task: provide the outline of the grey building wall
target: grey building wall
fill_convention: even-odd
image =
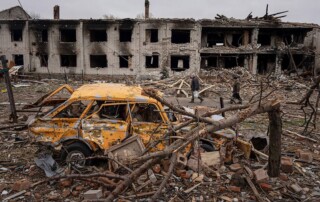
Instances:
[[[258,73],[258,69],[261,65],[261,59],[265,55],[271,55],[272,59],[262,61],[266,69],[275,68],[276,73],[280,74],[282,70],[283,57],[288,53],[281,34],[289,32],[296,33],[298,29],[305,33],[317,26],[300,24],[281,24],[276,26],[272,24],[261,24],[247,21],[239,23],[222,24],[218,21],[209,20],[205,21],[197,21],[190,19],[155,19],[145,20],[122,19],[118,20],[0,20],[0,54],[5,54],[9,60],[14,60],[14,55],[23,55],[24,64],[26,72],[69,74],[112,75],[134,75],[160,77],[160,71],[164,68],[168,69],[171,75],[181,74],[183,75],[201,71],[203,63],[202,53],[221,57],[216,61],[219,67],[227,67],[223,57],[235,57],[239,56],[243,58],[243,66],[253,73]],[[207,39],[203,30],[204,26],[211,29],[225,30],[225,42],[228,44],[232,43],[233,31],[237,30],[244,35],[245,31],[251,42],[237,47],[228,45],[207,47]],[[310,54],[304,49],[316,47],[315,65],[319,68],[319,53],[320,43],[318,39],[320,34],[319,29],[315,29],[308,33],[303,42],[293,47],[293,55]],[[189,68],[184,71],[180,69],[171,70],[171,56],[189,56]],[[178,44],[172,42],[172,30],[190,30],[190,42]],[[107,40],[100,42],[90,42],[90,30],[103,30],[107,36]],[[105,55],[107,60],[107,67],[97,67],[91,64],[89,56]],[[258,43],[259,34],[267,29],[272,29],[274,34],[270,35],[270,45],[264,46]],[[72,42],[61,42],[61,30],[75,30],[76,40]],[[76,55],[76,66],[62,67],[61,63],[62,55]],[[131,42],[120,42],[120,29],[132,29]],[[155,56],[159,58],[159,64],[157,68],[146,68],[146,56]],[[149,42],[150,36],[145,32],[150,29],[158,29],[158,42]],[[22,28],[22,41],[12,41],[12,30]],[[129,68],[120,68],[119,60],[124,55],[129,56]],[[47,34],[47,41],[42,40],[44,30]],[[47,65],[43,65],[44,56],[48,58]]]

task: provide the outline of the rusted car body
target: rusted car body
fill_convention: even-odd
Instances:
[[[42,116],[35,119],[29,123],[29,132],[36,141],[52,147],[59,151],[65,145],[69,153],[75,150],[85,149],[85,156],[95,151],[100,150],[104,151],[130,137],[137,134],[145,145],[152,141],[162,138],[168,128],[169,124],[174,125],[178,123],[175,118],[170,120],[168,115],[161,103],[154,99],[143,94],[143,88],[136,86],[127,86],[123,84],[108,84],[102,83],[84,85],[74,91],[70,86],[65,85],[43,97],[34,104],[27,107],[58,105]],[[71,95],[68,100],[62,99],[54,99],[52,97],[65,88]],[[152,150],[162,150],[167,142],[164,141]]]

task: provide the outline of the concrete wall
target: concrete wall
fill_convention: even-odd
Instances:
[[[17,26],[13,26],[16,28],[18,27],[22,29],[22,41],[12,41],[11,34],[12,23],[1,23],[0,26],[1,26],[0,31],[0,53],[1,55],[5,55],[8,60],[14,60],[14,55],[23,55],[24,64],[25,68],[29,68],[29,40],[28,23],[26,22],[21,23],[20,21]]]
[[[202,32],[202,24],[197,21],[191,20],[177,20],[173,19],[157,20],[141,20],[123,19],[121,20],[43,20],[17,21],[8,21],[4,20],[0,21],[0,54],[5,54],[9,60],[13,60],[12,54],[23,54],[25,68],[26,72],[70,74],[111,75],[132,76],[137,75],[146,77],[150,76],[155,77],[160,77],[160,71],[164,68],[168,69],[170,75],[186,75],[195,72],[199,72],[201,60],[200,53],[207,53],[215,55],[241,54],[245,56],[244,66],[253,73],[257,73],[257,60],[258,54],[272,54],[277,55],[279,51],[287,51],[277,49],[282,40],[281,36],[276,35],[271,37],[271,46],[267,47],[258,47],[257,43],[259,32],[263,29],[259,29],[259,25],[254,24],[250,27],[237,27],[237,30],[250,30],[250,35],[246,36],[251,39],[251,44],[239,47],[219,46],[209,47],[202,47],[205,36]],[[186,56],[190,56],[190,68],[184,71],[175,71],[171,70],[171,55]],[[190,30],[190,43],[177,44],[171,43],[172,33],[172,29],[186,30]],[[320,36],[319,29],[308,35],[303,44],[308,47],[315,46],[317,48],[316,67],[320,65],[319,51],[320,47],[320,41],[316,40]],[[23,41],[11,42],[10,26],[24,22],[23,31]],[[60,29],[76,29],[76,42],[60,42]],[[108,66],[103,68],[97,67],[90,67],[90,55],[106,55]],[[90,42],[90,29],[105,30],[107,35],[107,41],[101,42]],[[77,57],[77,63],[76,67],[61,67],[61,63],[60,59],[62,54],[69,55],[74,53]],[[124,27],[132,27],[132,31],[131,42],[120,42],[119,37],[119,30]],[[146,56],[156,55],[159,57],[159,64],[158,68],[146,68]],[[146,29],[158,29],[158,42],[152,43],[146,40]],[[131,55],[130,68],[119,68],[119,55]],[[43,30],[47,30],[48,34],[48,42],[42,42],[39,38],[39,34]],[[48,67],[42,67],[40,57],[44,54],[48,55]],[[281,73],[281,58],[277,58],[274,63],[277,73]],[[226,37],[230,44],[233,36],[230,34]],[[218,62],[224,68],[224,62],[220,58]],[[213,22],[211,27],[215,27]],[[225,25],[228,28],[233,28]]]

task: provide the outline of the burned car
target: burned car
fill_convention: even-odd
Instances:
[[[164,140],[163,135],[167,132],[169,125],[173,126],[179,122],[175,116],[169,113],[161,103],[154,99],[143,94],[143,88],[136,86],[127,86],[123,84],[111,84],[102,83],[98,84],[90,84],[84,85],[75,90],[71,86],[65,85],[54,91],[44,96],[39,101],[25,108],[51,106],[56,106],[49,111],[39,117],[33,119],[29,124],[29,132],[36,142],[49,146],[60,152],[61,158],[67,161],[72,161],[90,156],[93,152],[100,151],[106,151],[111,147],[120,143],[132,136],[138,136],[145,146],[152,141],[160,140],[163,141],[151,150],[153,151],[162,150],[172,139]],[[72,95],[67,99],[53,99],[53,96],[65,89]]]

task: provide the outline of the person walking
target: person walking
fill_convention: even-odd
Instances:
[[[201,97],[200,97],[199,93],[200,85],[198,77],[194,75],[192,75],[191,78],[191,84],[192,98],[190,102],[190,103],[194,103],[194,99],[197,98],[201,99],[200,100],[200,103],[202,103],[204,99]]]
[[[236,103],[236,100],[238,100],[238,104],[242,104],[242,98],[240,96],[240,83],[238,77],[234,76],[233,79],[234,77],[233,92],[232,97],[230,103]]]

